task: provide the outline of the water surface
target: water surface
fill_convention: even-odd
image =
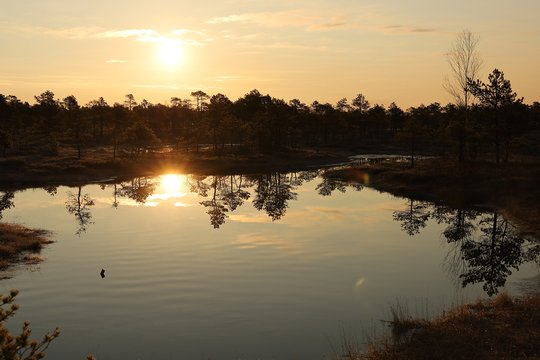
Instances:
[[[340,340],[341,328],[360,338],[364,331],[382,327],[380,319],[389,318],[389,305],[407,301],[412,312],[438,311],[450,305],[507,289],[512,293],[520,293],[522,283],[539,272],[531,263],[534,245],[516,235],[515,229],[496,212],[464,211],[395,197],[358,184],[348,184],[321,177],[319,171],[301,173],[214,177],[170,174],[152,178],[138,178],[123,183],[26,190],[14,193],[9,206],[4,206],[3,220],[52,230],[55,243],[43,250],[44,261],[34,267],[11,270],[11,279],[0,282],[2,293],[13,287],[21,290],[18,300],[22,307],[12,323],[13,327],[30,320],[36,336],[59,325],[63,333],[48,349],[49,358],[82,359],[90,352],[100,359],[318,359],[328,357]]]

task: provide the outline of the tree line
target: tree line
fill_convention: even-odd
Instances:
[[[349,149],[378,150],[390,149],[415,155],[420,152],[462,159],[492,159],[498,163],[508,161],[511,155],[540,155],[540,102],[526,105],[512,89],[503,72],[496,69],[489,76],[487,83],[468,78],[467,93],[476,100],[475,104],[442,104],[436,103],[403,109],[393,102],[387,107],[377,104],[372,105],[362,93],[350,101],[344,98],[333,104],[315,101],[308,105],[297,99],[286,101],[253,90],[233,102],[224,94],[209,95],[202,91],[194,91],[189,99],[171,98],[169,104],[153,104],[144,99],[138,102],[133,94],[126,95],[123,103],[110,104],[102,97],[81,106],[74,95],[58,100],[52,91],[48,90],[36,96],[34,105],[24,102],[12,95],[0,95],[0,155],[4,157],[37,152],[54,155],[66,147],[74,148],[79,159],[83,157],[86,149],[109,146],[114,159],[121,151],[137,157],[155,148],[166,146],[177,151],[197,152],[204,151],[220,155],[231,153],[268,153],[308,147],[315,148],[337,147]]]

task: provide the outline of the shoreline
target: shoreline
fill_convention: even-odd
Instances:
[[[139,176],[150,176],[166,172],[176,172],[194,174],[211,174],[218,175],[241,174],[249,174],[269,172],[285,172],[306,170],[325,167],[340,166],[351,163],[350,156],[355,153],[344,150],[324,150],[320,151],[306,150],[292,151],[266,155],[260,154],[247,156],[243,155],[228,155],[218,156],[202,153],[182,153],[146,154],[138,158],[133,158],[124,156],[113,160],[110,154],[98,151],[80,160],[70,154],[55,157],[49,156],[34,157],[30,156],[16,156],[6,159],[0,159],[0,188],[12,190],[53,185],[78,185],[84,183],[95,183]]]
[[[364,181],[365,185],[380,191],[389,193],[395,196],[443,204],[453,208],[477,209],[496,209],[518,226],[522,234],[540,239],[540,205],[540,187],[540,164],[517,163],[503,164],[497,167],[489,163],[474,163],[458,164],[454,162],[446,162],[435,159],[421,162],[414,168],[397,164],[381,164],[352,166],[342,169],[325,171],[325,176],[345,181]]]
[[[362,149],[355,151],[329,148],[322,150],[301,149],[271,154],[217,156],[204,153],[152,153],[136,158],[122,156],[113,161],[111,152],[103,148],[87,152],[80,161],[66,148],[59,156],[15,156],[0,160],[0,189],[9,191],[48,186],[73,186],[95,183],[110,183],[141,176],[152,176],[172,172],[205,175],[252,174],[270,172],[290,172],[326,168],[322,175],[342,181],[360,182],[369,187],[400,197],[405,197],[417,200],[443,203],[454,208],[497,209],[519,226],[525,235],[532,235],[540,239],[540,206],[540,187],[540,163],[510,163],[497,166],[486,162],[471,162],[460,164],[454,161],[437,158],[420,161],[411,169],[407,163],[386,162],[355,164],[351,158],[360,153]],[[380,149],[379,153],[390,153],[393,149]],[[376,153],[372,151],[367,151],[363,154]]]

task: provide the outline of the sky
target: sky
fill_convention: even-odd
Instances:
[[[528,103],[540,100],[540,0],[517,0],[513,2],[498,0],[276,0],[272,1],[248,0],[193,1],[177,0],[91,0],[0,0],[0,94],[15,96],[34,104],[34,96],[50,89],[60,99],[74,94],[82,105],[101,96],[110,104],[123,101],[126,94],[133,94],[137,101],[168,104],[171,97],[190,98],[191,92],[201,90],[210,95],[222,92],[234,101],[254,89],[287,101],[295,98],[309,104],[314,101],[335,103],[342,98],[352,99],[361,92],[372,104],[388,105],[392,102],[403,108],[438,102],[444,105],[452,100],[442,87],[449,70],[445,55],[460,32],[467,29],[479,37],[478,51],[483,60],[481,79],[485,80],[494,67],[502,70],[516,92]]]

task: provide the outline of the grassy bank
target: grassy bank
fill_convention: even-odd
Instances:
[[[48,232],[44,230],[27,228],[21,225],[15,224],[0,223],[0,271],[4,272],[14,266],[19,265],[28,265],[35,264],[41,261],[39,254],[44,246],[53,242],[47,238]],[[4,273],[2,276],[6,276]]]
[[[346,151],[333,149],[323,150],[300,149],[277,152],[270,154],[233,154],[215,155],[210,151],[190,152],[178,151],[148,153],[137,157],[122,153],[114,160],[111,148],[104,147],[87,151],[82,159],[78,160],[74,149],[64,148],[56,155],[39,154],[12,156],[7,159],[0,159],[0,187],[9,188],[17,188],[34,187],[50,185],[68,185],[80,183],[88,183],[110,178],[120,178],[160,174],[166,172],[172,172],[202,174],[236,174],[257,173],[273,171],[296,171],[321,166],[346,162],[351,154]]]
[[[341,359],[355,360],[418,359],[540,359],[540,296],[533,296],[513,298],[504,293],[491,300],[480,300],[475,303],[456,307],[431,320],[416,318],[394,312],[394,317],[390,324],[393,335],[382,339],[374,340],[369,346],[367,352],[363,353],[348,349],[348,355]]]

